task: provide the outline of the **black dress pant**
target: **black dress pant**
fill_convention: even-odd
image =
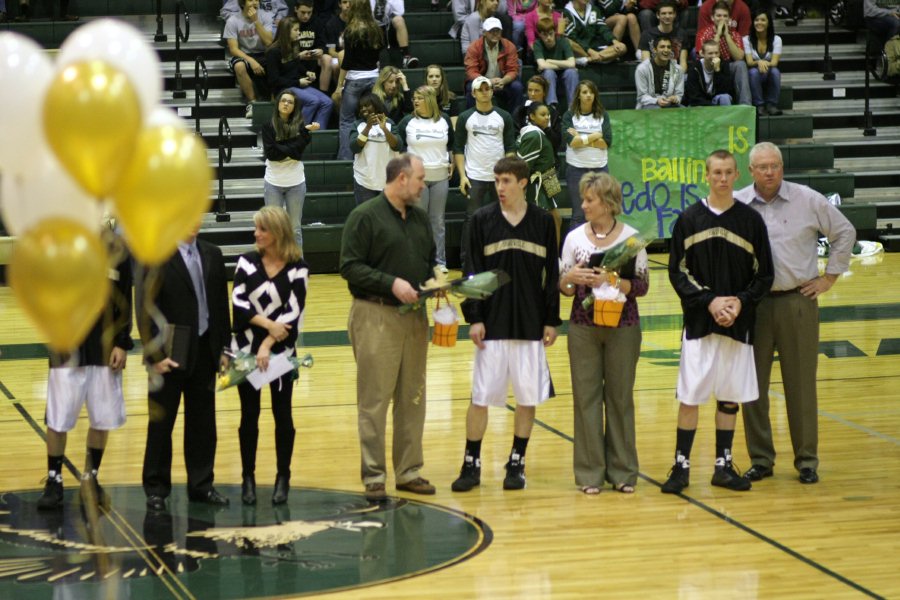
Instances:
[[[143,469],[143,485],[146,495],[169,496],[171,489],[172,434],[182,394],[184,398],[184,434],[183,447],[187,476],[187,488],[190,499],[201,499],[213,488],[215,455],[217,442],[215,411],[215,386],[216,363],[210,352],[200,351],[192,371],[188,372],[175,370],[163,376],[163,388],[149,394],[149,421]],[[206,348],[210,345],[204,342],[203,336],[199,348]]]

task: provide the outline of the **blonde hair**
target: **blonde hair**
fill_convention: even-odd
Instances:
[[[440,107],[438,104],[436,91],[433,87],[426,85],[421,85],[413,93],[422,97],[426,107],[431,111],[431,120],[436,122],[441,119],[441,112]],[[416,117],[423,118],[417,114]]]
[[[601,202],[609,208],[610,215],[614,217],[622,213],[622,194],[620,182],[613,176],[605,172],[589,172],[581,177],[579,184],[579,193],[582,198],[588,193],[590,193],[597,197]]]
[[[396,83],[397,88],[395,93],[392,97],[388,97],[384,88],[384,84],[392,77],[399,75],[401,71],[397,68],[389,65],[382,68],[372,89],[371,93],[379,97],[385,105],[386,110],[390,111],[395,109],[402,104],[403,96],[403,91],[398,83]]]
[[[274,238],[274,252],[278,258],[288,263],[298,261],[302,256],[302,252],[295,238],[288,213],[283,207],[265,206],[253,215],[254,224],[262,229],[271,233]],[[257,252],[264,253],[257,246]]]

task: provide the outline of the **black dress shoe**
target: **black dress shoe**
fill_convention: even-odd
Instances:
[[[165,498],[159,495],[147,495],[146,505],[149,510],[161,512],[166,510]]]
[[[243,491],[241,497],[244,505],[251,506],[256,504],[256,491],[255,476],[252,475],[243,477],[241,490]]]
[[[226,507],[230,504],[229,500],[214,489],[211,489],[204,494],[198,496],[194,496],[189,499],[193,502],[197,502],[220,507]]]
[[[753,465],[744,473],[744,477],[752,481],[759,481],[765,478],[771,477],[773,474],[773,468],[760,465]]]
[[[799,474],[799,481],[804,484],[813,484],[818,482],[819,478],[817,474],[816,469],[812,468],[801,468]]]
[[[278,505],[286,503],[289,490],[289,476],[278,475],[275,482],[272,499],[273,505]]]

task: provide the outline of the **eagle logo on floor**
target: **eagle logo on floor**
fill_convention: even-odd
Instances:
[[[417,575],[454,564],[475,554],[491,543],[490,529],[477,519],[443,507],[395,497],[372,505],[357,493],[296,487],[287,505],[232,506],[225,509],[188,502],[183,486],[177,486],[169,499],[169,512],[146,511],[143,490],[138,486],[108,486],[111,501],[109,509],[86,506],[77,493],[67,494],[63,510],[39,511],[36,505],[39,491],[0,493],[0,598],[57,597],[59,587],[68,588],[66,597],[155,597],[162,594],[183,598],[247,598],[334,591]],[[239,498],[239,486],[217,486],[227,496]]]

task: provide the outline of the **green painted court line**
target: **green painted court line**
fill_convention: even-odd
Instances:
[[[868,305],[849,305],[820,307],[820,323],[831,323],[853,321],[872,321],[900,319],[900,302]],[[301,333],[300,345],[306,348],[333,346],[348,346],[350,343],[346,329],[332,331],[309,331]],[[37,343],[0,345],[0,360],[18,360],[47,358],[48,354],[45,345]],[[682,314],[667,314],[665,315],[641,315],[641,327],[644,332],[679,330],[682,326]],[[457,339],[464,340],[468,339],[468,325],[460,325]],[[568,329],[568,321],[564,321],[559,334],[566,334]],[[135,340],[136,347],[132,354],[138,353],[141,345],[139,340]],[[562,311],[564,315],[568,315],[568,309],[564,307]]]

